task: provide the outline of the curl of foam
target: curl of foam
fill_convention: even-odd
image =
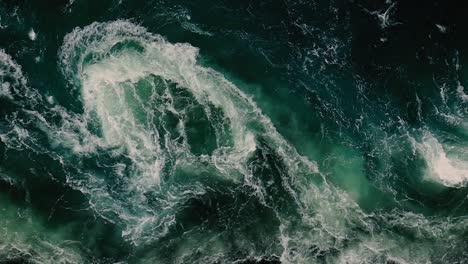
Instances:
[[[127,102],[117,102],[122,99],[122,83],[127,82],[134,86],[139,80],[151,75],[158,76],[182,86],[187,87],[201,105],[206,106],[209,102],[222,110],[230,125],[234,142],[234,146],[231,150],[229,158],[237,157],[235,161],[242,161],[255,149],[254,134],[260,132],[278,145],[278,152],[282,152],[282,156],[289,160],[293,169],[299,169],[301,163],[308,172],[317,172],[316,164],[302,157],[277,133],[270,120],[262,114],[251,98],[247,96],[220,74],[208,68],[202,67],[196,64],[198,53],[198,49],[188,44],[171,44],[160,36],[149,33],[143,28],[126,21],[118,21],[110,23],[94,23],[82,29],[78,28],[66,36],[60,55],[65,75],[75,83],[80,84],[86,113],[96,112],[101,121],[105,138],[112,144],[126,144],[129,149],[131,144],[122,142],[127,133],[132,133],[127,125],[143,134],[138,136],[151,152],[156,151],[160,157],[159,147],[151,144],[156,144],[145,127],[139,130],[133,113]],[[110,54],[116,45],[126,41],[133,41],[144,48],[141,52],[129,50]],[[219,149],[210,159],[219,165],[219,161],[233,160],[215,155],[227,151]],[[260,131],[253,131],[247,127],[253,123],[261,123]],[[114,116],[117,111],[122,121],[118,123]],[[117,110],[111,108],[115,105],[128,108]],[[109,95],[114,97],[108,102]],[[117,135],[124,130],[123,135]]]
[[[443,146],[433,134],[428,131],[423,131],[421,141],[417,142],[414,138],[411,140],[414,149],[420,153],[425,159],[427,166],[426,172],[430,179],[434,180],[448,187],[460,187],[465,186],[468,181],[468,161],[466,160],[460,159],[460,157],[466,157],[468,153],[467,149],[460,146]],[[451,149],[455,155],[451,155],[446,152],[446,148]]]
[[[256,189],[262,189],[256,182],[248,166],[248,160],[257,148],[256,140],[260,138],[275,147],[275,151],[286,165],[287,174],[283,176],[284,184],[303,211],[304,217],[311,212],[309,207],[321,208],[325,211],[329,211],[319,200],[314,191],[320,192],[311,179],[319,175],[316,164],[301,155],[285,140],[278,133],[269,118],[264,115],[251,98],[217,72],[211,69],[197,64],[198,49],[188,44],[183,43],[173,44],[166,41],[163,37],[147,32],[145,28],[126,21],[117,21],[109,23],[94,23],[82,29],[78,28],[66,36],[59,55],[64,75],[81,91],[85,114],[90,120],[94,114],[98,118],[105,142],[110,146],[120,146],[135,164],[135,174],[129,183],[129,188],[143,192],[156,188],[172,188],[168,186],[160,186],[162,173],[167,173],[167,168],[173,172],[175,168],[187,166],[193,170],[208,166],[215,170],[217,175],[235,181],[244,180],[246,184]],[[202,106],[209,121],[216,129],[216,135],[223,133],[220,123],[228,124],[232,145],[217,136],[217,147],[211,154],[198,156],[192,153],[184,134],[184,112],[188,109],[176,110],[173,105],[174,97],[167,85],[150,84],[151,92],[146,98],[139,96],[138,84],[143,80],[147,82],[156,76],[162,78],[162,83],[172,82],[190,92],[198,105]],[[156,114],[163,115],[169,111],[179,117],[178,129],[184,139],[182,145],[167,135],[159,134],[161,130],[152,123]],[[143,210],[150,213],[139,218],[144,222],[131,224],[124,234],[136,238],[136,233],[141,234],[142,225],[154,222],[155,216],[162,213]],[[212,116],[210,105],[222,110],[223,116],[221,121],[216,121]],[[149,107],[144,103],[156,97],[162,97],[168,99],[159,104],[154,104]],[[132,219],[136,217],[120,215],[122,219]],[[171,157],[176,157],[175,164],[170,162]],[[321,224],[333,220],[321,219]],[[163,89],[162,95],[158,94],[157,89]],[[333,196],[333,192],[328,192],[327,196]],[[116,211],[122,211],[117,205]],[[133,99],[128,99],[129,93]]]

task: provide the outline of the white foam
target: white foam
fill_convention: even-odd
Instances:
[[[4,82],[1,84],[0,95],[0,96],[7,97],[10,99],[14,99],[13,98],[10,92],[10,83],[8,82]]]
[[[440,24],[436,24],[436,26],[441,33],[446,33],[447,29],[447,27]]]
[[[459,96],[459,97],[462,101],[466,103],[467,101],[468,103],[468,96],[465,92],[464,88],[460,83],[457,88],[457,92]]]
[[[369,13],[369,14],[374,15],[375,15],[379,23],[381,28],[383,29],[394,26],[400,24],[400,22],[396,22],[392,20],[391,15],[395,12],[394,10],[396,7],[397,2],[390,3],[392,2],[388,1],[387,4],[389,4],[389,5],[385,11],[382,10],[378,11],[372,11],[365,9],[363,9]]]
[[[47,96],[47,98],[46,98],[48,103],[50,104],[54,104],[55,101],[53,96]]]
[[[35,41],[37,37],[37,35],[33,28],[32,27],[28,33],[28,38],[29,36],[30,40]]]
[[[28,103],[33,104],[37,103],[40,99],[38,92],[27,87],[27,80],[22,71],[21,66],[16,63],[9,54],[5,53],[4,49],[0,49],[0,97],[5,97],[13,101],[13,103],[20,104]]]
[[[214,34],[208,31],[201,28],[201,26],[197,25],[197,24],[185,21],[183,21],[182,23],[181,21],[181,26],[187,30],[200,35],[211,36],[215,35]],[[190,20],[189,18],[188,20]]]
[[[465,160],[468,156],[467,150],[460,146],[443,146],[429,131],[424,131],[420,142],[413,141],[413,145],[418,152],[421,153],[425,160],[428,168],[426,172],[429,179],[434,180],[448,187],[458,187],[465,186],[468,181],[468,160]],[[457,156],[447,154],[446,149],[452,150],[456,147]]]

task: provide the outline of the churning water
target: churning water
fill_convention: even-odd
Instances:
[[[0,1],[0,263],[468,263],[468,98],[466,62],[467,39],[463,34],[463,7],[440,3],[420,4],[380,1],[173,1],[18,1]]]

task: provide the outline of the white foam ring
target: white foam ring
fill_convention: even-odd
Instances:
[[[247,163],[249,158],[257,148],[255,138],[260,136],[273,146],[287,167],[288,173],[284,177],[284,183],[302,210],[306,222],[319,226],[328,226],[330,232],[344,232],[344,224],[331,216],[356,205],[344,196],[326,189],[320,190],[310,178],[319,175],[316,164],[301,155],[279,135],[269,118],[264,115],[251,98],[217,72],[211,69],[197,64],[198,49],[188,44],[171,44],[160,36],[147,32],[144,28],[126,21],[117,21],[109,23],[94,23],[82,29],[78,28],[66,36],[60,52],[60,57],[64,73],[71,82],[80,87],[86,114],[90,119],[93,114],[100,120],[104,141],[110,146],[120,146],[132,160],[134,165],[134,174],[128,184],[130,190],[142,193],[150,189],[160,188],[161,175],[169,167],[190,167],[193,171],[208,164],[217,171],[217,175],[233,181],[242,181],[246,184],[252,186],[260,198],[267,194],[258,184]],[[218,148],[208,155],[195,156],[191,151],[186,138],[181,143],[166,135],[159,135],[158,130],[149,123],[139,121],[135,108],[126,101],[125,93],[137,94],[137,83],[150,77],[157,76],[187,89],[205,110],[207,116],[210,116],[209,104],[221,109],[224,115],[223,123],[228,123],[233,144],[218,142]],[[170,224],[174,222],[174,218],[166,212],[154,212],[144,207],[146,201],[140,196],[141,200],[133,199],[136,208],[140,203],[141,209],[132,211],[146,212],[138,215],[132,214],[118,203],[112,203],[115,208],[109,209],[117,213],[127,225],[124,235],[136,244],[160,237]],[[170,91],[163,87],[166,103],[157,109],[147,109],[144,102],[136,101],[144,111],[146,120],[151,120],[156,114],[163,115],[167,111],[175,112]],[[132,42],[141,48],[127,48],[114,53],[110,51],[118,44]],[[99,188],[100,199],[94,199],[98,212],[100,201],[112,199]],[[164,204],[176,204],[184,195],[172,193],[173,201],[165,201]],[[183,133],[184,124],[183,113],[175,113],[179,118],[179,128]],[[324,218],[311,218],[312,208],[318,212],[323,211]],[[92,196],[96,194],[92,187],[81,186]],[[324,197],[334,197],[329,199],[334,205],[321,202]],[[202,187],[192,192],[203,193]],[[150,98],[160,96],[153,91]],[[217,128],[216,133],[223,133]],[[171,164],[172,157],[177,157]]]

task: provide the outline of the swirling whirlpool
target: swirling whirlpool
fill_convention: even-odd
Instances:
[[[376,143],[365,147],[363,158],[351,151],[336,147],[330,150],[345,166],[335,166],[336,159],[303,154],[277,129],[277,125],[245,90],[247,84],[229,77],[204,62],[198,48],[186,43],[173,43],[130,20],[116,20],[112,22],[95,22],[67,33],[58,51],[59,74],[68,91],[48,91],[31,85],[21,66],[4,50],[0,50],[0,159],[0,262],[15,263],[398,263],[463,263],[468,259],[466,201],[466,185],[468,181],[467,148],[457,140],[467,137],[466,96],[462,87],[452,94],[459,102],[439,109],[439,122],[458,131],[450,134],[430,123],[415,128],[397,117],[393,127],[383,128],[363,119],[379,112],[362,114],[356,123],[356,135]],[[438,214],[420,209],[430,202],[420,197],[444,196],[449,191],[451,198],[446,201],[449,211]],[[317,103],[323,106],[325,116],[333,103],[323,103],[325,95],[315,94]],[[329,118],[345,114],[336,110]],[[73,97],[73,104],[59,103]],[[34,41],[37,35],[33,30],[29,37]],[[421,112],[421,100],[417,97],[418,107]]]

